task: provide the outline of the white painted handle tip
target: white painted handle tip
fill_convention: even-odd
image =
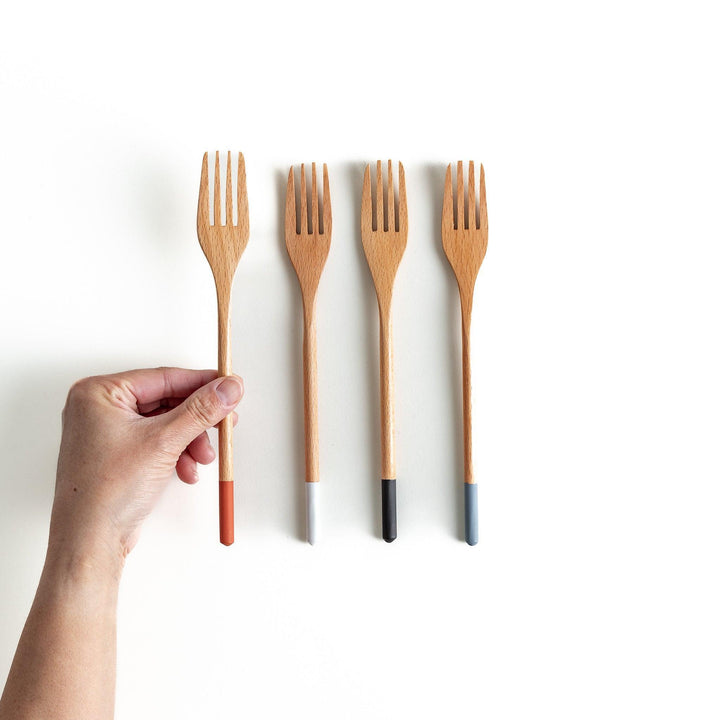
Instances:
[[[307,542],[311,545],[315,545],[317,538],[317,514],[316,510],[317,504],[318,482],[305,482],[306,494],[306,520]]]

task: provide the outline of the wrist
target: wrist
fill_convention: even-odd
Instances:
[[[99,534],[87,539],[74,536],[60,534],[51,530],[45,566],[51,571],[71,580],[84,583],[106,585],[110,586],[119,584],[123,569],[125,556],[119,545],[105,541]]]
[[[113,563],[96,553],[90,554],[54,544],[49,546],[34,605],[59,618],[65,623],[78,624],[84,627],[95,627],[97,623],[112,624],[116,622],[117,607],[121,569],[118,562]]]

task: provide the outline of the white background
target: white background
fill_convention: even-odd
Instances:
[[[720,305],[718,26],[710,2],[502,3],[195,3],[145,2],[19,2],[5,8],[0,26],[0,345],[0,677],[7,672],[43,563],[64,394],[79,376],[143,366],[213,367],[216,356],[214,289],[194,231],[200,163],[204,150],[242,150],[246,155],[251,235],[234,287],[233,362],[247,384],[236,435],[236,544],[228,550],[217,542],[215,464],[202,471],[198,487],[172,483],[127,562],[120,597],[117,717],[123,719],[226,717],[261,718],[717,718],[720,714],[720,602],[718,309]],[[374,291],[359,240],[359,207],[363,165],[386,157],[404,161],[411,232],[395,288],[399,539],[389,546],[379,538],[377,318]],[[334,216],[332,245],[318,300],[322,539],[314,549],[304,543],[300,295],[282,236],[284,189],[289,165],[315,160],[329,165]],[[491,237],[475,295],[473,338],[475,467],[480,497],[480,544],[473,549],[463,544],[459,305],[455,282],[440,246],[439,223],[444,167],[457,159],[484,162]]]

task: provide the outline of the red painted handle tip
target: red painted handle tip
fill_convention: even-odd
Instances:
[[[231,481],[219,481],[219,510],[220,532],[220,542],[227,546],[233,544],[234,540],[234,483]]]

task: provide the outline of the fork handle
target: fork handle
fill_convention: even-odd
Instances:
[[[395,449],[394,444],[394,381],[391,313],[389,304],[380,308],[380,367],[381,421],[381,457],[382,471],[381,478],[382,524],[382,537],[387,542],[391,542],[397,538],[396,483]]]
[[[218,448],[219,474],[219,520],[220,542],[227,546],[234,543],[234,494],[232,438],[233,429],[232,420],[229,415],[219,423]],[[225,294],[218,286],[218,376],[228,376],[232,374],[230,334],[230,305],[229,290]]]
[[[472,454],[472,395],[471,372],[470,333],[472,302],[472,294],[470,298],[462,298],[462,359],[463,381],[463,425],[464,447],[464,495],[465,517],[465,539],[470,546],[478,543],[478,510],[477,487],[474,480]]]
[[[311,544],[315,544],[317,535],[316,520],[316,508],[317,484],[319,480],[319,451],[317,369],[316,330],[314,304],[304,309],[303,362],[304,406],[305,440],[305,473],[306,495],[306,539]]]
[[[392,328],[391,317],[389,308],[380,308],[380,377],[381,433],[381,455],[382,477],[386,479],[395,479],[396,475],[394,439],[394,382]]]

